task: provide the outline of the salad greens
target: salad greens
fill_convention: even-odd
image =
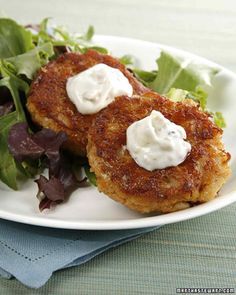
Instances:
[[[209,85],[212,78],[218,71],[209,67],[197,64],[194,63],[192,59],[188,59],[183,61],[176,57],[171,56],[169,53],[162,51],[160,56],[157,60],[158,69],[155,73],[155,77],[148,82],[148,86],[152,89],[156,91],[161,94],[166,94],[172,88],[177,88],[186,90],[191,91],[196,91],[196,88],[202,85]]]
[[[25,75],[25,77],[31,80],[32,80],[36,72],[44,65],[48,62],[50,57],[54,55],[53,47],[51,43],[47,42],[23,54],[11,57],[4,60],[6,67],[7,67],[12,70],[13,73],[18,76],[21,75]]]
[[[57,151],[57,162],[47,154],[48,149],[42,141],[42,136],[52,136],[57,143],[57,135],[44,129],[38,133],[32,133],[35,128],[28,119],[25,106],[27,96],[31,82],[40,68],[61,54],[73,51],[83,53],[90,48],[105,54],[109,52],[106,48],[95,46],[91,41],[94,34],[94,29],[91,25],[84,35],[69,34],[63,27],[48,26],[49,18],[45,19],[38,25],[21,26],[11,19],[5,18],[0,18],[0,158],[0,180],[13,189],[18,189],[17,181],[20,176],[31,177],[30,171],[38,172],[41,164],[48,156],[49,166],[49,179],[42,176],[36,181],[39,188],[38,196],[44,194],[44,201],[39,203],[41,209],[47,208],[53,203],[61,202],[72,187],[77,185],[74,176],[65,165],[64,156],[59,153],[59,144],[52,148]],[[203,90],[205,85],[209,85],[217,70],[202,65],[196,64],[191,60],[182,60],[162,51],[157,61],[157,69],[150,71],[144,71],[134,66],[134,56],[128,55],[119,58],[120,62],[127,66],[142,83],[158,93],[165,95],[174,101],[181,101],[185,99],[191,99],[198,103],[201,109],[211,114],[216,124],[221,127],[226,127],[221,112],[212,113],[207,110],[207,93]],[[23,148],[20,152],[11,136],[15,132],[19,132],[23,145],[30,141],[32,149],[37,145],[38,150],[42,150],[37,161],[31,152],[29,159],[24,157],[27,153]],[[90,167],[86,164],[83,168],[91,184],[96,185],[96,176],[90,171]],[[58,167],[56,172],[52,168],[50,162]],[[22,158],[17,158],[16,153],[21,153]]]
[[[12,20],[8,19],[0,19],[0,90],[4,87],[8,89],[9,91],[15,107],[14,111],[0,117],[0,152],[1,156],[0,167],[0,179],[10,187],[17,190],[17,179],[20,174],[27,174],[21,163],[17,162],[9,151],[8,144],[8,135],[11,128],[14,124],[26,121],[22,96],[26,97],[29,89],[29,83],[28,78],[32,78],[33,74],[32,70],[37,71],[40,67],[48,62],[50,56],[54,53],[45,47],[39,49],[33,42],[32,34],[23,27]],[[0,104],[5,99],[1,95],[1,90],[0,93]],[[25,65],[23,61],[27,61]]]
[[[32,37],[30,32],[28,31],[23,27],[19,25],[14,21],[10,19],[6,19],[2,18],[1,20],[0,18],[0,55],[1,59],[4,59],[10,57],[19,55],[24,53],[34,48]]]
[[[21,176],[29,176],[28,170],[32,170],[29,163],[21,162],[15,160],[13,155],[10,153],[8,145],[8,138],[11,128],[17,123],[26,122],[25,103],[30,84],[37,71],[50,60],[56,57],[60,51],[65,51],[65,46],[71,51],[78,50],[83,53],[89,46],[87,44],[92,37],[94,31],[91,26],[84,35],[71,38],[69,34],[61,28],[54,28],[50,34],[47,27],[48,19],[44,19],[39,26],[37,31],[32,32],[28,29],[18,24],[13,20],[2,18],[0,20],[0,107],[10,103],[4,98],[6,91],[3,89],[7,88],[10,93],[10,99],[14,104],[14,110],[9,113],[3,113],[0,119],[0,180],[13,189],[17,189],[17,179]]]
[[[8,148],[16,161],[23,164],[28,163],[29,159],[31,164],[34,163],[36,167],[41,167],[48,168],[49,179],[42,175],[40,175],[39,179],[35,180],[38,186],[38,192],[37,196],[40,201],[39,208],[41,210],[45,209],[62,202],[66,200],[72,191],[76,189],[79,185],[79,182],[73,169],[73,163],[70,157],[64,153],[61,152],[61,146],[68,139],[67,134],[61,131],[57,133],[49,129],[44,128],[34,133],[29,132],[27,123],[23,122],[24,123],[18,123],[13,125],[9,132],[8,139]]]
[[[216,125],[221,128],[225,128],[226,124],[222,114],[219,112],[212,112],[207,109],[207,102],[208,94],[204,90],[199,87],[196,87],[196,91],[189,91],[181,89],[171,88],[167,94],[166,95],[168,98],[174,101],[182,101],[185,99],[191,99],[197,103],[198,103],[201,109],[211,115]]]
[[[212,79],[218,72],[218,70],[204,65],[195,64],[191,59],[183,61],[182,60],[172,56],[169,53],[162,51],[159,58],[156,60],[157,66],[157,70],[149,72],[134,68],[132,69],[137,78],[148,87],[157,92],[165,95],[170,99],[174,101],[182,101],[185,99],[191,99],[199,104],[200,108],[204,111],[212,115],[215,124],[222,128],[227,127],[223,117],[223,115],[219,112],[210,112],[207,108],[208,93],[202,89],[207,85],[211,86]]]
[[[10,187],[17,190],[17,176],[22,173],[21,164],[16,162],[13,157],[10,153],[8,147],[8,143],[7,141],[9,132],[12,126],[17,123],[25,121],[25,115],[20,100],[20,92],[27,93],[28,89],[28,84],[14,76],[4,70],[4,68],[0,63],[0,67],[2,78],[0,81],[0,88],[5,87],[9,89],[12,98],[14,103],[15,109],[14,111],[0,117],[0,153],[1,157],[0,162],[0,179]]]
[[[88,164],[84,166],[84,169],[86,176],[91,184],[95,186],[97,186],[97,184],[96,177],[94,173],[90,171],[90,167]]]

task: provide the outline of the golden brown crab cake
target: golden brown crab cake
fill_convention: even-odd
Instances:
[[[171,212],[187,208],[195,204],[206,202],[214,198],[230,174],[230,169],[228,165],[230,154],[224,151],[224,147],[221,140],[222,130],[211,121],[207,114],[203,112],[195,105],[179,102],[175,103],[166,98],[153,94],[149,94],[144,97],[139,96],[131,98],[124,96],[118,98],[99,114],[94,121],[89,131],[87,151],[92,171],[96,173],[98,189],[117,201],[132,209],[143,213],[156,212]],[[152,110],[158,110],[171,121],[182,126],[186,131],[187,139],[192,145],[191,151],[183,163],[177,166],[151,171],[146,170],[138,165],[132,158],[126,148],[126,130],[132,123],[149,115]]]
[[[88,50],[85,54],[71,53],[66,53],[62,55],[55,60],[50,62],[40,70],[36,78],[32,83],[27,102],[27,107],[31,115],[33,121],[42,127],[49,128],[55,131],[64,131],[68,136],[68,140],[66,144],[67,148],[79,155],[86,155],[87,133],[93,119],[97,115],[83,115],[79,113],[75,106],[68,97],[66,90],[66,83],[68,78],[77,74],[99,63],[103,63],[107,65],[118,69],[126,76],[133,88],[133,94],[142,94],[151,91],[145,87],[127,70],[125,66],[121,64],[118,60],[108,55],[101,54],[93,50]]]

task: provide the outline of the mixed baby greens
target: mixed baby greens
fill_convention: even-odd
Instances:
[[[25,106],[30,85],[38,70],[47,63],[63,53],[72,51],[84,53],[89,47],[102,53],[108,53],[107,49],[93,45],[91,41],[95,30],[90,26],[85,34],[80,36],[71,35],[64,29],[60,27],[48,27],[48,19],[44,19],[40,25],[23,27],[11,19],[3,18],[0,21],[0,180],[16,191],[19,178],[31,178],[40,173],[45,167],[49,169],[49,179],[42,175],[36,180],[39,190],[38,196],[40,200],[40,210],[47,208],[66,199],[70,192],[78,186],[79,182],[76,177],[76,168],[71,163],[71,156],[61,152],[60,147],[66,139],[66,134],[62,132],[57,134],[49,129],[38,130],[32,123]],[[127,55],[120,58],[120,62],[126,65],[142,83],[158,93],[163,94],[175,101],[181,101],[185,99],[192,99],[197,102],[203,111],[207,111],[207,94],[203,89],[204,85],[209,84],[217,71],[209,67],[193,64],[192,60],[182,61],[163,51],[157,61],[157,70],[151,71],[144,71],[134,66],[132,57]],[[83,164],[86,175],[92,184],[96,185],[96,179],[85,160]],[[216,124],[221,127],[226,127],[221,112],[211,113]]]
[[[0,180],[13,189],[17,189],[18,178],[28,178],[32,177],[45,167],[49,168],[49,180],[42,176],[36,181],[39,188],[39,192],[38,197],[43,192],[44,195],[40,204],[40,210],[49,207],[52,202],[57,203],[63,201],[72,188],[78,184],[72,169],[68,166],[69,159],[65,160],[65,156],[59,151],[61,145],[66,139],[66,135],[63,133],[56,134],[50,130],[44,129],[33,134],[34,127],[28,116],[25,106],[27,94],[31,83],[37,71],[50,60],[55,58],[60,54],[66,51],[76,51],[83,52],[90,46],[87,45],[93,34],[93,27],[89,28],[85,35],[71,38],[68,33],[59,28],[52,29],[50,34],[47,29],[47,19],[43,20],[41,24],[32,32],[32,28],[28,29],[19,25],[14,21],[10,19],[0,19]],[[95,49],[105,52],[104,49],[98,47]]]

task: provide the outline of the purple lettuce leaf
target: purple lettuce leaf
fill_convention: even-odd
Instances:
[[[65,197],[78,187],[79,183],[78,179],[76,177],[74,172],[72,168],[73,167],[68,164],[70,162],[64,157],[62,161],[61,160],[61,164],[58,175],[58,178],[63,185],[64,187],[65,193]]]
[[[52,206],[64,201],[64,187],[60,180],[54,177],[52,177],[48,180],[47,178],[42,175],[40,175],[39,179],[35,180],[38,186],[38,190],[37,197],[38,197],[40,201],[39,206],[40,211],[41,211]]]
[[[23,122],[24,123],[17,123],[13,125],[9,132],[8,139],[8,146],[10,151],[16,160],[19,162],[26,161],[24,160],[31,159],[36,160],[42,156],[44,152],[44,148],[40,146],[32,139],[32,135],[30,135],[28,131],[28,127],[27,123]]]
[[[44,160],[46,157],[46,167],[49,168],[49,176],[48,180],[45,176],[40,175],[39,179],[35,180],[38,186],[38,191],[37,196],[40,200],[39,208],[41,211],[66,200],[72,191],[76,189],[79,185],[79,182],[74,173],[70,161],[62,153],[60,149],[62,145],[67,139],[67,135],[63,132],[56,133],[49,129],[43,129],[33,134],[29,134],[27,123],[16,123],[11,129],[9,133],[8,142],[9,149],[16,160],[20,162],[30,160]]]
[[[40,201],[39,207],[40,211],[55,205],[62,202],[66,200],[73,191],[78,187],[79,183],[71,169],[67,165],[63,165],[65,162],[60,162],[63,163],[60,167],[59,172],[57,177],[53,176],[49,176],[49,179],[41,175],[35,182],[38,184],[38,188],[39,190],[38,194]]]
[[[34,142],[44,149],[44,153],[47,158],[48,158],[49,166],[49,176],[53,175],[57,175],[59,172],[61,158],[60,152],[60,148],[62,145],[67,139],[67,135],[63,132],[56,133],[49,129],[45,129],[45,128],[40,131],[36,133],[32,136]]]

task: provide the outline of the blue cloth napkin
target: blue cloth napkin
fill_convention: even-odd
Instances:
[[[45,284],[49,279],[54,271],[65,268],[82,264],[110,248],[114,247],[138,237],[143,234],[158,228],[156,227],[141,229],[126,230],[106,231],[87,231],[55,229],[28,225],[12,222],[0,219],[0,277],[9,278],[13,276],[25,285],[32,288],[38,288]]]

